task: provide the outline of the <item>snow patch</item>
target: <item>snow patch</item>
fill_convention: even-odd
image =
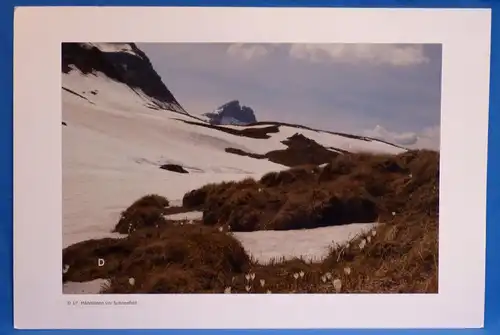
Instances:
[[[190,220],[201,220],[203,215],[203,212],[197,211],[193,211],[189,212],[181,213],[176,214],[166,215],[165,216],[166,219],[175,221]]]
[[[101,287],[109,283],[109,281],[105,279],[96,279],[91,281],[85,282],[67,282],[63,284],[63,294],[96,294],[100,293]]]
[[[374,227],[377,223],[357,223],[347,225],[298,230],[282,231],[265,231],[243,232],[236,232],[232,234],[242,243],[245,250],[258,262],[262,264],[266,264],[273,260],[300,258],[301,257],[307,261],[320,261],[328,255],[329,247],[335,244],[343,245],[358,235],[368,231]]]

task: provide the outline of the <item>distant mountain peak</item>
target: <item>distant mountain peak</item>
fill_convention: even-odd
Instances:
[[[224,104],[219,107],[212,112],[207,113],[203,114],[209,123],[219,125],[245,125],[257,122],[254,110],[247,106],[241,105],[239,100],[232,100]]]

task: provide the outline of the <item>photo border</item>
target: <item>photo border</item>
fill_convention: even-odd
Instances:
[[[482,328],[484,317],[486,207],[486,178],[489,90],[491,9],[408,9],[181,7],[18,7],[15,12],[14,27],[14,316],[16,328],[29,329],[71,328],[130,329],[172,328],[180,329],[350,328]],[[135,306],[67,306],[68,295],[63,295],[61,277],[62,245],[61,88],[61,42],[196,42],[321,43],[441,43],[442,49],[439,256],[439,294],[257,294],[73,295],[71,300],[138,300]]]

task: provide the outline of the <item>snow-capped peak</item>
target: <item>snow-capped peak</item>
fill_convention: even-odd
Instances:
[[[238,100],[232,100],[217,108],[212,112],[203,114],[203,117],[205,117],[209,123],[213,124],[222,125],[245,125],[257,122],[254,111],[250,107],[241,105]]]

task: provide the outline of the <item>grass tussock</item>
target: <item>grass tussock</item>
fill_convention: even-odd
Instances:
[[[410,151],[397,156],[377,156],[361,154],[340,155],[323,168],[309,165],[263,176],[260,180],[247,179],[242,181],[207,185],[186,194],[183,200],[185,210],[196,207],[203,209],[203,220],[198,225],[141,225],[124,239],[106,239],[85,241],[66,248],[63,252],[64,281],[86,281],[99,278],[110,278],[110,283],[104,289],[104,293],[402,293],[438,293],[438,214],[439,192],[439,155],[435,151]],[[311,263],[300,259],[277,260],[265,265],[253,261],[230,231],[249,231],[261,229],[296,229],[374,220],[375,216],[381,222],[374,229],[356,237],[347,244],[332,246],[328,257]],[[100,268],[97,263],[98,258],[106,259],[106,264]]]
[[[167,213],[166,209],[169,205],[169,201],[163,196],[153,194],[151,195],[147,195],[141,198],[136,201],[124,211],[121,214],[119,221],[116,226],[114,232],[125,234],[127,234],[141,228],[165,225],[167,222],[164,215]]]
[[[250,259],[239,242],[231,236],[210,227],[194,225],[185,225],[181,226],[165,226],[161,228],[144,228],[131,233],[128,237],[120,239],[113,239],[91,240],[75,244],[65,249],[63,253],[63,263],[68,266],[68,270],[63,277],[63,281],[85,281],[97,278],[114,278],[108,289],[109,293],[128,292],[147,293],[160,292],[169,293],[173,292],[181,286],[185,291],[204,291],[218,286],[223,274],[228,273],[240,274],[247,270],[250,264]],[[99,266],[98,261],[99,257],[105,260],[104,266]],[[129,278],[134,278],[136,285],[130,287]],[[176,277],[177,285],[169,280]]]
[[[217,184],[210,184],[187,193],[182,202],[186,208],[203,208],[203,224],[211,226],[222,226],[233,231],[276,230],[285,230],[331,226],[352,223],[372,222],[385,219],[395,213],[408,212],[408,202],[411,197],[412,210],[436,212],[438,206],[436,190],[439,174],[437,153],[429,151],[414,151],[395,156],[360,154],[338,155],[322,169],[316,165],[305,165],[278,172],[271,172],[263,176],[260,180],[246,179],[240,182],[228,182]]]

